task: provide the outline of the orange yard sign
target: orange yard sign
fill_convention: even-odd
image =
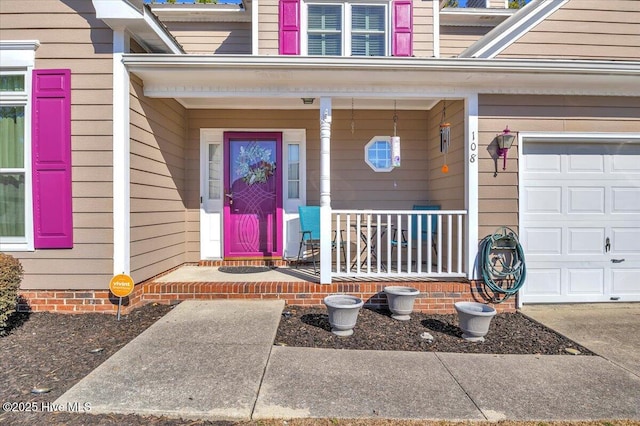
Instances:
[[[110,281],[109,288],[113,295],[117,297],[125,297],[131,294],[134,288],[134,283],[133,279],[129,276],[125,274],[120,274],[113,277]]]

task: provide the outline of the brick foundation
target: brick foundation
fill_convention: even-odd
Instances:
[[[415,302],[414,309],[419,312],[446,314],[455,312],[453,304],[458,301],[476,301],[485,303],[483,285],[470,282],[389,282],[335,283],[328,285],[306,282],[259,282],[249,283],[215,282],[161,283],[150,281],[138,285],[128,298],[123,298],[122,313],[125,314],[131,310],[149,303],[171,304],[185,300],[240,299],[280,299],[291,305],[314,306],[323,306],[323,298],[329,294],[344,293],[354,295],[364,300],[368,307],[386,307],[386,297],[383,292],[384,286],[401,285],[417,288],[421,293]],[[19,311],[46,311],[62,313],[83,313],[90,312],[117,313],[118,299],[105,290],[29,290],[20,292],[21,300]],[[515,297],[504,303],[494,305],[499,312],[515,312]]]

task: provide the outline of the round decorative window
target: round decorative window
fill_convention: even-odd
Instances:
[[[366,163],[376,172],[388,172],[393,170],[392,161],[392,153],[391,138],[388,136],[374,136],[365,146],[364,151]]]

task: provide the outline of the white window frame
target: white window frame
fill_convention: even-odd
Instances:
[[[374,172],[391,172],[394,168],[392,164],[392,145],[390,136],[375,136],[364,146],[364,155],[365,161]],[[387,142],[389,149],[389,166],[385,168],[379,167],[369,160],[368,152],[370,147],[377,142]]]
[[[301,55],[308,56],[308,5],[337,5],[342,7],[342,45],[341,43],[342,56],[352,56],[351,44],[352,36],[351,21],[352,23],[352,5],[373,6],[384,6],[386,23],[385,28],[385,57],[391,56],[392,19],[391,12],[391,1],[352,0],[343,2],[332,0],[310,0],[301,2],[301,20],[300,24],[301,36]]]
[[[2,172],[25,172],[25,237],[0,237],[0,251],[10,252],[25,251],[34,251],[33,195],[32,172],[32,144],[31,137],[32,95],[32,72],[35,65],[35,51],[39,45],[39,41],[0,41],[0,75],[24,75],[24,91],[18,92],[2,92],[0,99],[0,106],[23,106],[25,115],[24,122],[24,164],[22,168],[16,169],[2,169]]]

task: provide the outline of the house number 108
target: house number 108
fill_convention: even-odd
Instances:
[[[474,142],[472,142],[470,146],[470,157],[469,159],[470,163],[474,163],[476,160],[476,156],[477,144]]]

